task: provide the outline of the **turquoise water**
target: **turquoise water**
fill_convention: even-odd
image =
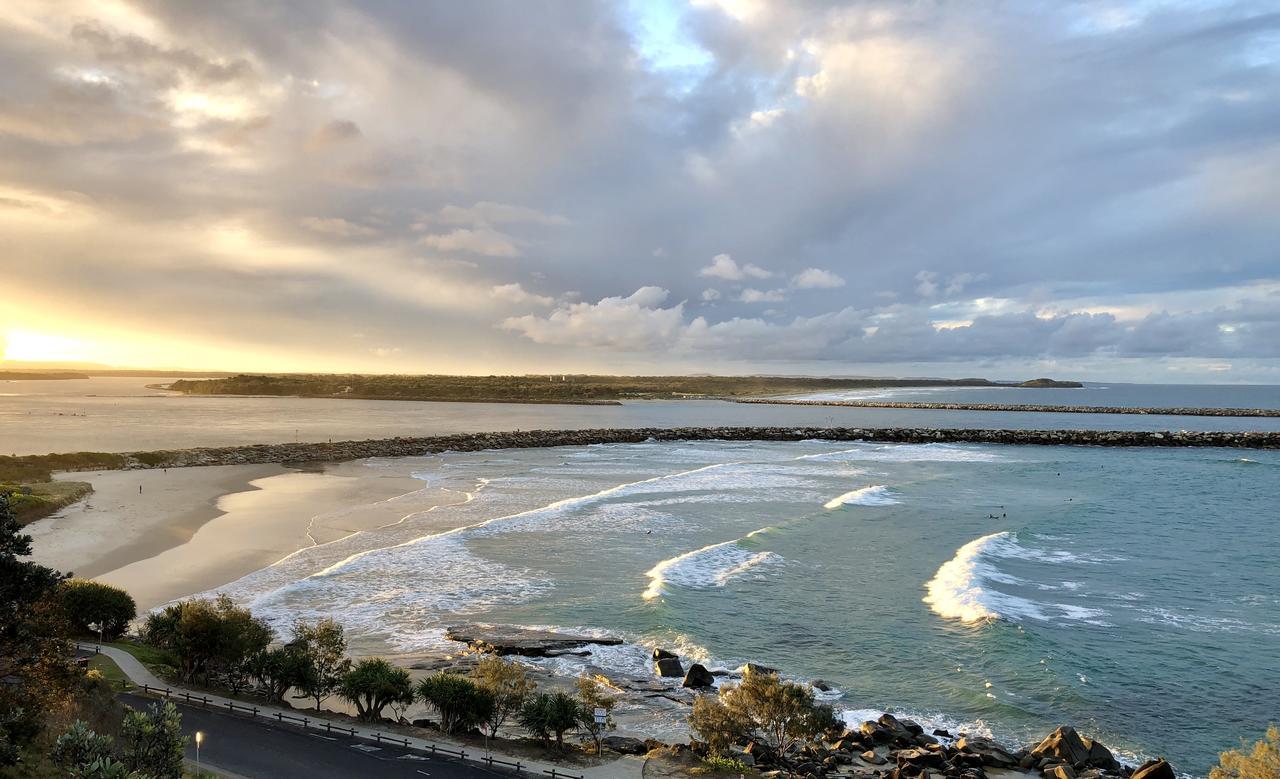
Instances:
[[[584,659],[618,672],[649,674],[645,648],[662,644],[728,668],[748,660],[776,666],[795,679],[823,679],[838,688],[830,700],[852,719],[885,709],[1022,743],[1071,723],[1130,756],[1166,754],[1181,771],[1204,775],[1220,750],[1257,736],[1280,714],[1280,535],[1274,523],[1280,496],[1280,453],[1215,450],[1152,450],[805,442],[649,444],[472,453],[370,463],[370,468],[414,473],[431,493],[455,492],[460,505],[415,513],[410,495],[402,523],[303,552],[225,588],[285,625],[299,614],[332,615],[346,623],[362,652],[417,652],[442,648],[444,626],[462,620],[599,630],[622,635],[634,643]],[[650,725],[661,734],[678,727],[657,717]],[[573,661],[557,661],[559,670],[574,673]]]

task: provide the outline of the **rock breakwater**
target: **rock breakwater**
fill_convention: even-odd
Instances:
[[[1213,407],[1124,407],[1069,405],[925,402],[885,401],[851,401],[753,398],[749,399],[728,399],[733,402],[747,404],[786,405],[931,410],[950,410],[1087,414],[1159,415],[1174,416],[1227,417],[1260,417],[1273,418],[1280,417],[1280,409]]]
[[[450,451],[573,446],[654,441],[783,441],[820,440],[901,443],[974,443],[1016,445],[1070,445],[1120,447],[1204,447],[1280,449],[1280,432],[1070,430],[881,428],[752,427],[709,427],[701,428],[654,428],[515,431],[318,443],[300,443],[202,448],[126,453],[121,456],[125,469],[240,464],[315,462],[339,462],[374,457],[420,456]]]

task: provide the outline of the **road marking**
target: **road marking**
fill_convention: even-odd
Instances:
[[[381,748],[376,746],[364,744],[352,744],[351,747],[355,749],[369,753],[381,751]]]
[[[431,774],[427,772],[420,770],[415,771],[419,774],[426,776],[431,776]]]

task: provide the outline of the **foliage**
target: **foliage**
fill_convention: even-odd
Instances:
[[[562,752],[564,748],[564,733],[578,725],[580,708],[577,700],[563,692],[558,691],[553,693],[539,693],[532,696],[526,701],[519,714],[518,721],[527,731],[547,745],[554,735],[557,748]]]
[[[81,634],[100,633],[105,639],[113,639],[121,635],[136,616],[136,605],[134,599],[122,589],[96,581],[81,579],[71,579],[62,583],[59,589],[59,599],[68,622],[73,630]]]
[[[710,770],[716,772],[720,772],[744,774],[750,771],[750,767],[740,760],[717,755],[709,755],[702,760],[704,766]]]
[[[126,768],[161,779],[181,779],[183,772],[183,761],[187,738],[181,733],[181,717],[173,703],[166,701],[152,705],[146,712],[131,710],[126,713],[121,726],[121,758]]]
[[[248,610],[237,606],[229,596],[219,595],[215,601],[192,599],[168,606],[148,617],[143,632],[144,639],[155,647],[165,650],[174,658],[182,679],[189,682],[202,675],[207,685],[212,672],[222,672],[233,689],[237,691],[243,686],[249,660],[265,649],[271,642],[274,633],[264,621],[254,617]]]
[[[357,663],[343,678],[338,690],[339,696],[356,706],[359,718],[366,721],[374,721],[381,717],[383,709],[389,705],[411,703],[413,699],[413,689],[409,673],[404,669],[398,668],[381,658],[366,658]]]
[[[331,618],[323,618],[314,623],[299,620],[294,627],[294,644],[298,645],[308,661],[310,668],[303,683],[297,685],[305,697],[314,698],[317,710],[326,698],[338,691],[343,676],[351,669],[351,660],[345,656],[347,645],[342,626]]]
[[[285,646],[261,651],[248,661],[248,667],[251,674],[260,682],[269,701],[276,703],[281,701],[290,688],[303,686],[309,683],[312,667],[308,657],[300,646],[291,643]]]
[[[748,673],[739,685],[722,688],[718,697],[702,696],[696,700],[689,719],[690,726],[715,754],[722,753],[730,745],[740,740],[754,740],[765,744],[784,755],[798,742],[814,739],[838,725],[831,707],[815,703],[813,688],[779,679],[776,674]]]
[[[488,691],[494,701],[490,717],[484,723],[491,738],[496,736],[497,732],[509,718],[518,713],[526,700],[536,688],[536,684],[529,676],[524,666],[495,655],[484,655],[472,672],[472,677],[480,687]]]
[[[1220,764],[1212,769],[1209,779],[1280,779],[1280,728],[1273,724],[1268,727],[1264,738],[1255,742],[1251,750],[1246,752],[1244,746],[1238,750],[1230,750],[1220,754]]]
[[[40,732],[45,713],[68,694],[76,676],[70,662],[70,646],[65,640],[66,626],[56,602],[56,592],[65,577],[55,570],[21,559],[31,554],[31,536],[20,533],[6,496],[0,494],[0,616],[0,678],[5,682],[0,687],[0,765],[12,764],[17,758],[21,748]]]
[[[109,757],[102,757],[80,766],[69,774],[70,779],[152,779],[149,775],[129,770],[124,764]]]
[[[579,722],[581,726],[593,740],[596,753],[600,753],[600,737],[604,731],[617,728],[612,718],[612,712],[617,703],[616,699],[605,694],[596,677],[584,675],[579,678],[576,683],[580,708],[579,715]],[[595,712],[598,708],[604,711],[604,722],[598,723],[595,718]]]
[[[111,757],[114,742],[110,736],[96,734],[84,721],[76,720],[69,729],[55,740],[52,752],[52,759],[57,765],[70,772],[82,766]]]
[[[482,687],[467,677],[442,671],[421,680],[417,687],[417,697],[439,713],[441,729],[447,733],[458,733],[465,732],[487,721],[493,716],[494,698],[490,691]]]

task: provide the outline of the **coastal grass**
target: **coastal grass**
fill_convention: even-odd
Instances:
[[[89,669],[98,671],[114,688],[125,689],[130,685],[128,678],[114,661],[106,655],[100,654],[91,657],[89,661]]]
[[[50,515],[84,498],[94,490],[88,482],[70,481],[47,481],[27,484],[0,483],[0,493],[7,496],[19,525],[25,525]]]

